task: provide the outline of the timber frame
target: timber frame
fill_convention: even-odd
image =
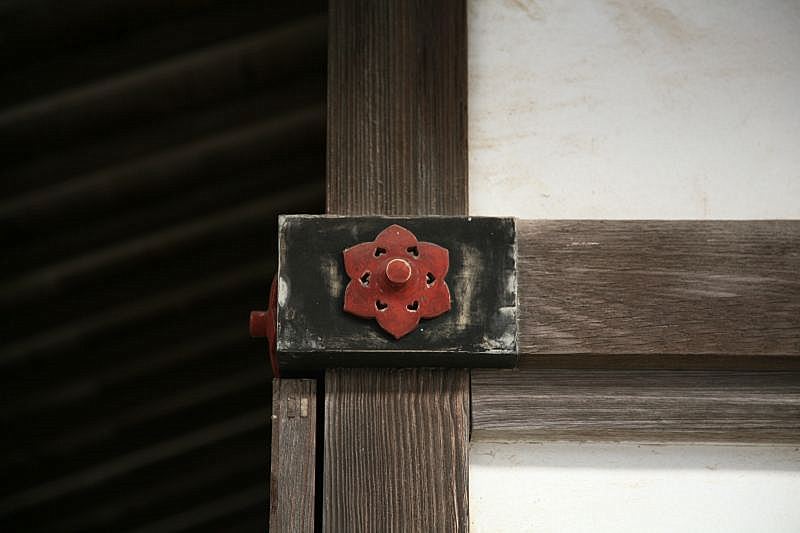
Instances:
[[[276,406],[281,438],[273,439],[271,522],[278,531],[468,531],[468,440],[599,440],[647,442],[800,443],[800,221],[518,221],[519,368],[514,370],[418,369],[328,369],[315,390],[306,388],[310,412],[318,409],[321,426],[281,418],[286,409],[297,409],[297,399],[283,398],[285,391],[302,390],[287,379],[276,381]],[[467,75],[466,8],[464,0],[413,2],[331,0],[329,46],[327,210],[332,215],[467,215]],[[316,477],[301,466],[317,460]]]

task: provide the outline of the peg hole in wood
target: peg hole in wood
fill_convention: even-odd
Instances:
[[[364,287],[369,285],[370,273],[371,272],[367,271],[360,277],[360,281]]]
[[[419,306],[419,302],[415,300],[411,304],[407,305],[407,309],[410,311],[415,312],[418,310]]]
[[[426,276],[426,284],[429,288],[433,285],[436,280],[435,276],[430,272],[428,272]]]
[[[383,248],[379,247],[377,247],[374,253],[375,257],[378,257],[387,253],[387,250]]]
[[[381,311],[386,310],[384,309],[388,308],[388,304],[383,302],[379,300],[376,300],[376,308]]]
[[[411,254],[414,257],[418,257],[419,255],[419,251],[417,246],[412,246],[407,248],[407,252]]]

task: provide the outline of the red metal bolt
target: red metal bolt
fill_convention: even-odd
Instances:
[[[276,344],[277,338],[277,275],[272,279],[268,303],[268,308],[266,311],[262,310],[251,311],[249,319],[249,329],[251,337],[256,338],[262,338],[266,337],[268,342],[268,351],[274,377],[280,377],[277,355],[277,348]]]
[[[412,273],[411,266],[405,259],[396,258],[389,261],[386,266],[386,276],[390,282],[397,285],[401,285],[409,281]]]
[[[262,338],[267,336],[268,312],[266,311],[251,311],[250,316],[249,324],[250,336],[253,338]]]

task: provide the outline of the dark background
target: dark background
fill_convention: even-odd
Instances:
[[[248,310],[264,307],[275,262],[276,214],[322,211],[324,200],[326,18],[325,2],[198,0],[0,0],[0,234],[2,238],[0,293],[0,432],[0,531],[263,531],[266,526],[269,440],[270,378],[265,343],[248,339]]]

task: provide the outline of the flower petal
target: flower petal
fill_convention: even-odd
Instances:
[[[418,242],[414,234],[405,228],[396,224],[393,224],[388,227],[379,233],[375,240],[375,244],[388,250],[391,255],[397,255],[404,254],[408,247],[416,246]]]
[[[449,268],[449,252],[447,249],[435,244],[427,242],[420,242],[417,246],[419,253],[419,260],[422,266],[419,268],[427,268],[427,272],[431,272],[437,280],[444,280]]]
[[[359,279],[364,273],[369,270],[375,258],[374,253],[376,245],[370,241],[369,243],[360,243],[344,250],[343,255],[344,259],[345,269],[349,277],[353,280]]]
[[[363,318],[373,318],[378,312],[375,305],[376,297],[376,291],[363,286],[359,280],[355,279],[350,281],[345,289],[344,306],[344,311]]]
[[[388,332],[398,339],[414,330],[418,325],[421,313],[410,311],[403,305],[390,304],[385,310],[376,312],[375,316],[380,326]]]
[[[424,289],[420,304],[420,313],[423,318],[433,318],[451,310],[451,302],[449,289],[447,285],[442,281]]]

